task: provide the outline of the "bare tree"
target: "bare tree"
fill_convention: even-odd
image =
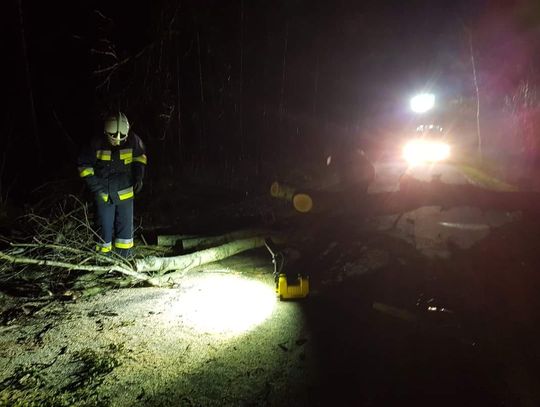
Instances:
[[[39,151],[40,142],[38,132],[35,106],[33,90],[31,80],[30,64],[29,62],[24,21],[24,15],[22,3],[22,0],[17,0],[19,19],[21,48],[24,61],[24,66],[30,112],[32,123],[32,128],[35,141]]]
[[[475,89],[476,99],[476,122],[477,144],[477,151],[479,159],[482,160],[483,156],[483,151],[481,130],[480,119],[480,95],[478,81],[476,63],[474,50],[472,33],[470,29],[465,28],[468,36],[470,58],[473,80],[473,84]]]
[[[284,45],[283,55],[282,70],[282,76],[280,96],[279,115],[280,113],[280,122],[282,121],[284,112],[284,94],[285,90],[286,72],[287,54],[288,46],[289,25],[287,21],[285,32]]]

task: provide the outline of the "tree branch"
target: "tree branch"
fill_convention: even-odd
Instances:
[[[123,266],[117,265],[100,266],[94,265],[75,264],[64,262],[49,260],[37,259],[15,256],[0,252],[0,259],[1,259],[14,264],[30,264],[34,265],[64,268],[70,270],[104,272],[115,271],[138,279],[142,281],[149,281],[150,277],[146,275],[142,274]]]

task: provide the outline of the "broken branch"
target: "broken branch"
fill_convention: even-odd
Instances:
[[[30,264],[34,265],[64,268],[70,270],[90,271],[101,272],[117,271],[118,272],[143,281],[147,281],[151,278],[146,275],[139,273],[124,266],[118,265],[111,265],[103,266],[93,265],[75,264],[64,262],[51,260],[37,259],[15,256],[0,252],[0,258],[8,262],[15,264]]]

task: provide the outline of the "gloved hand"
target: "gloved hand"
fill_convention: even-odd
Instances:
[[[137,180],[135,183],[134,187],[133,189],[135,194],[139,193],[142,189],[143,185],[143,181],[141,180]]]

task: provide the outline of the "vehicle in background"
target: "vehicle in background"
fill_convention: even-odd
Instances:
[[[451,146],[448,140],[449,134],[439,121],[439,119],[436,114],[430,114],[433,110],[435,106],[435,95],[425,93],[417,95],[410,100],[410,106],[412,111],[417,115],[416,126],[414,131],[404,145],[402,151],[402,156],[406,161],[409,166],[415,166],[423,164],[429,164],[441,162],[448,160],[451,154]]]

